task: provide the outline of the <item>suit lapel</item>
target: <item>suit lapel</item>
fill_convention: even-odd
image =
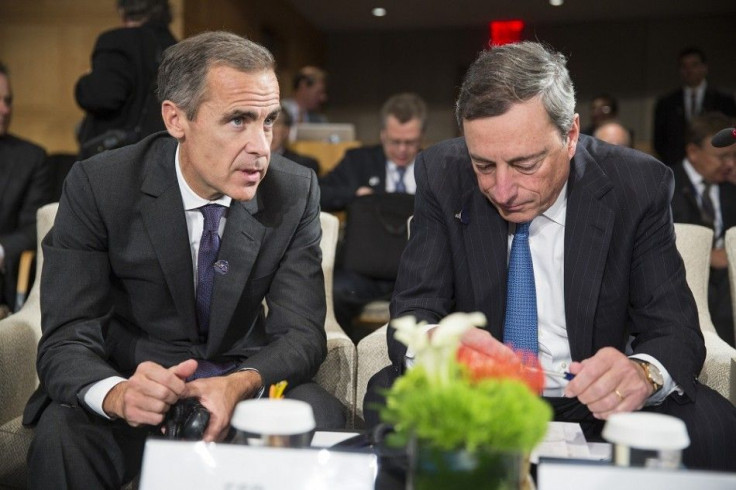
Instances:
[[[606,195],[613,185],[594,160],[580,144],[571,164],[571,174],[568,186],[568,196],[565,232],[564,265],[565,310],[568,336],[573,360],[579,360],[589,356],[592,350],[595,314],[614,223],[614,213],[605,201]]]
[[[478,188],[477,183],[466,194],[463,199],[463,206],[456,217],[464,224],[464,243],[469,266],[469,271],[475,302],[488,319],[488,330],[498,339],[502,338],[506,289],[508,234],[508,225]]]
[[[147,195],[142,200],[141,210],[142,218],[160,265],[178,314],[190,339],[194,342],[198,341],[198,334],[195,307],[192,258],[183,203],[177,181],[174,164],[174,152],[176,147],[175,142],[164,150],[153,164],[141,188],[142,192]]]
[[[251,201],[245,202],[233,201],[230,207],[218,257],[219,261],[227,261],[227,273],[216,272],[215,276],[210,319],[210,330],[208,342],[208,356],[214,352],[224,336],[250,276],[259,253],[266,229],[254,216],[260,210],[260,202],[258,198]]]

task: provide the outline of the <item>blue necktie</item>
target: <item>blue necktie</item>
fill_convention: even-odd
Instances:
[[[396,169],[398,176],[395,185],[395,193],[406,193],[406,188],[404,180],[404,177],[407,169],[404,167],[397,166]]]
[[[209,328],[210,310],[214,279],[214,266],[220,247],[220,238],[218,234],[219,223],[225,211],[225,207],[217,204],[209,204],[199,208],[204,217],[204,225],[199,247],[197,263],[197,275],[196,308],[199,332],[204,339],[208,336]]]
[[[538,352],[538,342],[537,331],[538,327],[537,314],[536,294],[532,259],[529,244],[529,222],[517,224],[516,230],[512,244],[508,272],[506,309],[504,327],[504,342],[517,350],[522,350],[530,352],[536,356]]]

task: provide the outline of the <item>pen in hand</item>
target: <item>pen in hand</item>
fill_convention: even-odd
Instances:
[[[568,381],[572,380],[575,376],[575,375],[571,373],[566,371],[564,372],[559,372],[553,371],[543,370],[544,375],[555,377],[562,378]]]

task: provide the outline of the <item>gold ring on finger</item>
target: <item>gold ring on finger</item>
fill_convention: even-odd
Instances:
[[[618,389],[615,389],[614,392],[618,397],[621,400],[619,401],[623,401],[625,397],[624,396]]]

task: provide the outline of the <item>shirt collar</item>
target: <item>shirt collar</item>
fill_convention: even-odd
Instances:
[[[566,219],[567,197],[567,192],[568,182],[566,181],[556,200],[542,215],[548,219],[562,226],[565,226]]]
[[[208,204],[219,204],[226,207],[230,206],[232,199],[230,196],[224,195],[216,200],[212,201],[203,198],[199,196],[194,192],[186,181],[182,173],[180,165],[180,147],[178,144],[175,155],[175,164],[177,180],[182,198],[185,210],[194,210]]]
[[[387,166],[389,170],[389,171],[393,172],[397,170],[398,166],[397,164],[390,160],[387,160]],[[404,167],[407,171],[411,169],[412,168],[414,164],[414,160]]]
[[[683,161],[683,167],[688,177],[694,186],[699,187],[704,184],[704,179],[702,175],[698,173],[698,172],[686,157]]]

